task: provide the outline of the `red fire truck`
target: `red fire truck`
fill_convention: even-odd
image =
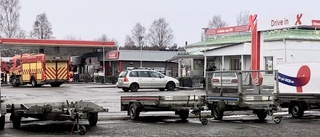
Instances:
[[[70,60],[68,56],[54,56],[42,54],[24,54],[20,55],[17,55],[11,58],[12,67],[10,69],[10,83],[11,83],[13,87],[17,87],[21,85],[31,84],[32,86],[37,87],[41,86],[45,84],[49,84],[53,87],[58,87],[62,84],[68,82],[69,82],[70,77],[69,76],[69,68]]]

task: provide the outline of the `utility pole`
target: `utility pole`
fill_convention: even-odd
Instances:
[[[206,76],[207,62],[207,58],[206,53],[207,47],[206,49],[207,43],[206,45],[207,38],[206,31],[210,28],[202,28],[204,31],[204,36],[205,34],[204,38],[205,36],[204,43],[205,43],[204,46],[204,79]]]

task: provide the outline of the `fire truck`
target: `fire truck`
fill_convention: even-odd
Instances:
[[[6,62],[2,60],[1,61],[1,72],[0,70],[1,74],[1,84],[6,84],[7,82],[7,74],[9,74],[9,69],[8,62]]]
[[[25,85],[30,84],[34,87],[40,87],[45,84],[50,84],[52,88],[53,87],[59,87],[64,83],[68,82],[70,78],[69,75],[69,68],[70,60],[68,56],[54,56],[42,54],[20,54],[22,55],[17,55],[11,58],[11,67],[9,72],[10,74],[10,80],[9,80],[13,87],[17,87],[21,85]]]

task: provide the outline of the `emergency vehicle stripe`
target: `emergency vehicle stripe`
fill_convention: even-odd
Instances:
[[[46,74],[48,79],[55,79],[55,69],[52,67],[47,67],[47,69]]]
[[[58,74],[58,79],[67,79],[68,71],[67,73],[67,68],[65,67],[61,67],[57,70],[59,70],[57,74]]]

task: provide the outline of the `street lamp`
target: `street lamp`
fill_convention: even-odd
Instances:
[[[140,68],[142,68],[142,47],[141,42],[143,38],[143,36],[139,36],[139,44],[138,42],[140,49]]]
[[[207,37],[206,33],[209,28],[202,28],[204,31],[204,38],[205,36],[204,45],[204,49],[205,47],[204,54],[204,79],[206,76],[207,62],[206,49],[207,51],[206,44]]]

